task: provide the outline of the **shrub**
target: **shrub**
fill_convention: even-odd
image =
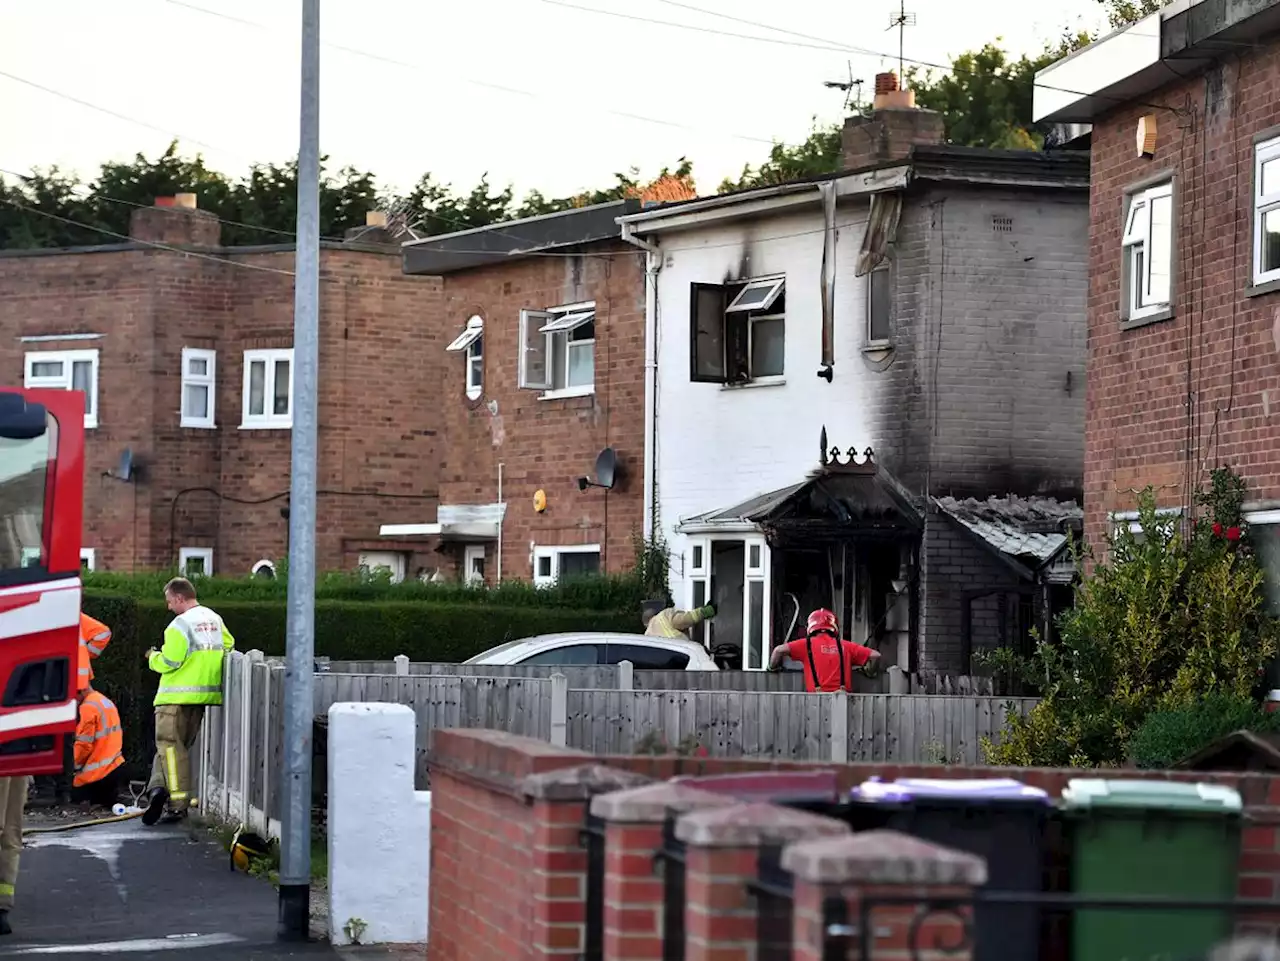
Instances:
[[[1021,665],[1025,677],[1039,685],[1044,698],[1025,718],[1011,717],[1000,745],[986,744],[988,760],[998,764],[1059,766],[1113,765],[1125,762],[1133,736],[1154,711],[1178,709],[1215,694],[1247,700],[1277,648],[1277,622],[1266,612],[1262,570],[1249,547],[1242,520],[1244,483],[1227,468],[1213,471],[1210,489],[1195,498],[1205,514],[1184,538],[1178,518],[1157,514],[1153,491],[1145,490],[1139,498],[1140,537],[1123,525],[1108,540],[1111,555],[1078,587],[1075,607],[1060,617],[1058,644],[1038,643],[1031,661]]]
[[[1142,769],[1167,769],[1220,738],[1241,730],[1260,732],[1280,731],[1280,714],[1267,714],[1258,703],[1251,699],[1228,694],[1217,694],[1178,708],[1153,712],[1136,732],[1130,746],[1133,762]]]
[[[388,660],[401,653],[416,661],[461,661],[507,640],[539,634],[581,630],[632,632],[639,630],[639,617],[632,611],[618,612],[393,600],[377,602],[318,599],[315,614],[315,653],[337,660]],[[84,610],[113,629],[112,643],[94,665],[96,686],[118,703],[125,732],[125,752],[131,764],[148,763],[153,749],[151,707],[158,677],[146,667],[144,655],[149,647],[159,646],[164,629],[172,618],[161,599],[140,599],[132,596],[85,593]],[[269,655],[285,654],[286,605],[283,598],[215,601],[202,594],[202,598],[223,616],[241,651],[257,649]]]

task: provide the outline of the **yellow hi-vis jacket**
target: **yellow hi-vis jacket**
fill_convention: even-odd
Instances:
[[[224,654],[234,649],[234,639],[217,613],[201,604],[174,618],[166,629],[162,648],[150,655],[149,668],[161,675],[154,705],[178,704],[183,705],[222,705],[222,673]]]
[[[650,621],[645,631],[645,636],[688,639],[686,631],[702,622],[703,617],[699,610],[687,611],[678,610],[674,608],[667,608],[654,616]]]

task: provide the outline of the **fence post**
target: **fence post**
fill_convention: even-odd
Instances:
[[[909,678],[905,671],[897,665],[892,665],[886,671],[890,694],[909,694]]]
[[[241,749],[240,760],[241,776],[240,780],[241,796],[241,823],[246,826],[251,825],[251,791],[250,758],[252,751],[252,710],[253,666],[264,661],[263,652],[252,649],[241,662],[242,671],[241,684],[242,701],[241,710]]]
[[[830,713],[830,730],[831,734],[830,753],[830,761],[842,764],[847,763],[849,756],[849,704],[851,696],[843,691],[837,691],[828,696],[828,706]]]
[[[405,676],[409,675],[410,660],[408,656],[404,655],[398,655],[394,658],[395,668],[395,674],[398,676]]]
[[[624,660],[618,664],[618,690],[623,691],[634,691],[634,664],[628,660]]]
[[[567,707],[568,679],[564,674],[556,673],[551,676],[551,702],[550,743],[557,747],[565,747],[567,743]]]
[[[222,726],[222,736],[221,740],[222,756],[220,774],[222,801],[219,813],[224,820],[230,820],[230,775],[229,771],[230,749],[229,741],[230,721],[230,714],[233,707],[231,696],[232,685],[230,679],[232,671],[237,670],[239,661],[244,656],[232,650],[224,663],[223,678],[223,706],[218,713]]]

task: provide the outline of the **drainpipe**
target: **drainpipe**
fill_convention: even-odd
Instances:
[[[656,397],[657,279],[662,262],[662,252],[659,246],[635,236],[632,225],[624,222],[621,226],[621,240],[646,252],[645,299],[644,439],[644,486],[643,527],[645,540],[651,539],[655,532]]]
[[[501,584],[502,572],[503,526],[505,515],[505,509],[499,517],[497,536],[497,549],[495,579],[496,584]],[[497,469],[497,501],[500,506],[503,502],[503,479],[504,463],[499,463]]]

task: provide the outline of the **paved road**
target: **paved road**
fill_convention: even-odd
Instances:
[[[274,890],[266,883],[229,870],[227,856],[215,844],[194,840],[190,829],[177,826],[145,828],[137,820],[57,834],[29,836],[22,856],[12,937],[0,939],[0,959],[53,957],[70,961],[126,954],[131,961],[222,961],[270,961],[293,958],[337,959],[338,955],[326,944],[282,945],[275,941],[277,900]]]

